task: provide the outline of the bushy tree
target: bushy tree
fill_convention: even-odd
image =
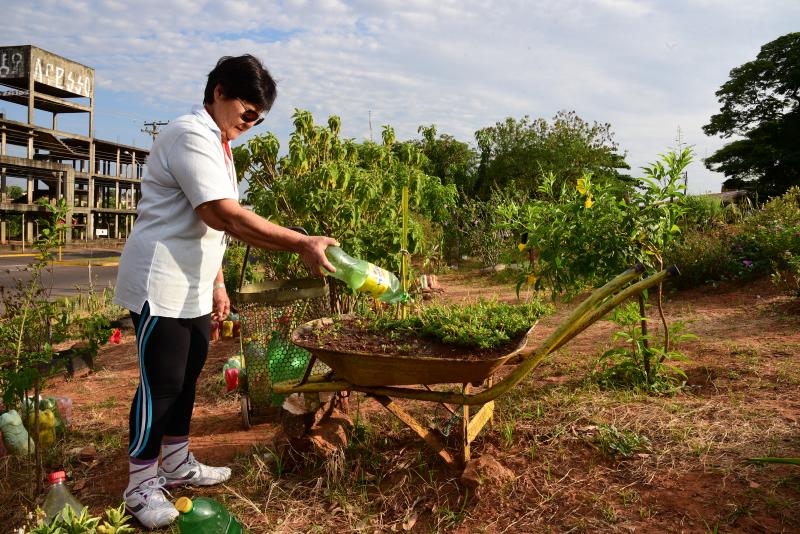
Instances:
[[[724,138],[739,138],[727,144],[704,161],[708,169],[725,173],[728,178],[724,184],[728,187],[752,188],[768,196],[780,195],[794,185],[800,185],[800,146],[797,141],[800,137],[800,31],[783,36],[763,46],[755,59],[731,70],[729,80],[715,93],[722,105],[719,113],[713,115],[704,130],[707,135],[719,135]]]
[[[422,135],[422,139],[413,142],[425,157],[421,167],[427,174],[439,177],[442,183],[455,185],[461,195],[468,199],[474,194],[478,156],[475,150],[470,147],[468,143],[462,142],[447,134],[437,134],[436,125],[419,126],[418,132]]]
[[[476,189],[481,198],[487,198],[492,190],[513,188],[538,196],[543,177],[553,175],[557,189],[564,183],[573,183],[584,174],[592,174],[596,182],[613,182],[622,188],[627,177],[619,173],[619,169],[629,169],[623,157],[617,153],[618,147],[614,140],[610,124],[587,123],[574,112],[561,111],[549,122],[544,119],[531,120],[528,115],[518,120],[509,117],[504,121],[478,131],[475,135],[480,151],[480,157]]]

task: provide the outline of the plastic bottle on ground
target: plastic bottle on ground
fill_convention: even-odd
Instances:
[[[71,398],[63,396],[59,396],[61,397],[56,397],[56,401],[59,414],[64,426],[68,428],[71,427],[72,415],[72,410],[73,404]]]
[[[226,320],[222,322],[222,337],[228,338],[233,336],[233,321],[230,320]]]
[[[176,501],[175,506],[180,513],[177,522],[180,534],[243,534],[243,528],[240,522],[220,503],[210,498],[200,497],[193,499],[182,497]]]
[[[243,371],[242,356],[240,355],[231,356],[223,366],[223,374],[226,384],[226,391],[230,392],[238,387],[239,383],[239,378]]]
[[[354,258],[343,251],[339,246],[329,246],[326,250],[326,256],[332,265],[336,268],[336,272],[328,274],[344,282],[354,291],[367,292],[379,300],[388,303],[395,303],[408,299],[407,295],[404,291],[401,283],[397,276],[390,272],[364,260]]]
[[[33,441],[29,440],[29,436],[27,431],[23,425],[21,417],[16,410],[11,410],[4,414],[0,415],[0,431],[2,431],[5,444],[11,454],[20,455],[26,455],[35,451],[35,447]]]
[[[67,504],[79,515],[84,507],[69,491],[64,483],[66,479],[66,475],[64,471],[58,471],[49,474],[48,480],[52,485],[45,499],[43,507],[45,514],[45,521],[49,524],[57,514],[62,511]]]
[[[53,409],[39,409],[39,446],[43,449],[52,445],[55,441],[56,417]],[[35,411],[28,412],[27,426],[29,433],[32,433],[35,426]],[[55,400],[52,404],[55,405]]]

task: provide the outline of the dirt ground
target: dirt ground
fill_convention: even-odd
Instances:
[[[685,389],[673,395],[650,396],[628,391],[602,390],[588,378],[598,355],[611,346],[615,324],[601,320],[546,361],[512,391],[499,399],[494,426],[474,443],[473,456],[495,459],[512,474],[499,482],[488,476],[475,492],[467,490],[418,439],[371,400],[352,397],[348,414],[356,423],[347,449],[340,455],[297,468],[276,465],[269,448],[280,425],[276,419],[261,421],[244,431],[237,395],[223,393],[222,364],[239,349],[238,340],[215,341],[201,380],[192,428],[191,447],[201,462],[233,465],[234,477],[224,488],[173,491],[173,496],[205,494],[225,501],[253,532],[653,532],[800,532],[800,467],[788,465],[750,465],[744,460],[757,456],[800,456],[800,305],[764,280],[667,294],[666,311],[670,320],[682,320],[698,338],[679,347],[690,360],[679,364],[689,377]],[[74,493],[95,512],[119,503],[127,475],[127,416],[138,378],[133,332],[127,331],[121,344],[102,348],[97,372],[71,379],[53,378],[46,393],[73,398],[75,427],[67,441],[47,458],[49,468],[58,462],[68,469]],[[515,302],[514,288],[471,273],[453,273],[439,277],[444,289],[438,301],[460,302],[486,297]],[[598,450],[599,426],[612,425],[646,437],[649,444],[628,458],[609,458]],[[28,502],[17,487],[12,487],[14,463],[3,458],[0,469],[8,481],[0,486],[0,525],[19,525]],[[559,303],[556,313],[539,322],[535,343],[560,324],[572,305]],[[97,455],[79,460],[75,449],[92,444]],[[431,407],[409,402],[403,404],[416,413],[432,413]]]

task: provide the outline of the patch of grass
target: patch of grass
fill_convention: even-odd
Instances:
[[[624,506],[626,506],[632,503],[638,503],[641,499],[640,494],[636,490],[628,488],[623,488],[617,492]]]
[[[506,448],[511,448],[514,443],[514,435],[515,421],[511,421],[505,422],[500,426],[500,430],[503,440],[504,444]]]
[[[617,523],[618,519],[617,513],[614,507],[609,503],[601,503],[599,506],[599,510],[604,520],[610,523]]]
[[[627,458],[633,456],[637,451],[649,449],[651,445],[649,439],[642,434],[630,429],[619,430],[613,425],[608,425],[602,423],[598,425],[598,432],[595,438],[595,443],[602,454],[607,457],[613,459],[620,457]]]
[[[113,397],[110,397],[94,405],[95,408],[100,409],[111,409],[117,407],[118,403],[117,399]]]
[[[124,448],[127,436],[119,432],[102,432],[98,434],[96,441],[98,444],[98,450],[102,452],[118,450]]]

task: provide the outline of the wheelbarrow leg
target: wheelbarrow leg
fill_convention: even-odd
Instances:
[[[404,410],[394,401],[388,397],[380,395],[370,395],[424,440],[442,459],[452,470],[459,470],[463,468],[459,461],[455,458],[446,450],[445,445],[439,437],[432,431],[422,426],[414,417]]]
[[[470,409],[469,405],[462,405],[462,430],[461,434],[462,442],[462,458],[465,466],[471,460],[470,447],[470,440],[468,437],[468,430],[470,422]],[[468,394],[470,388],[469,384],[463,384],[462,392],[466,395]]]
[[[495,404],[493,400],[484,404],[473,417],[470,417],[470,405],[463,405],[462,430],[462,435],[463,459],[465,465],[471,460],[471,444],[485,426],[493,421],[494,410]],[[468,395],[470,390],[469,384],[465,384],[463,390],[464,395]]]

